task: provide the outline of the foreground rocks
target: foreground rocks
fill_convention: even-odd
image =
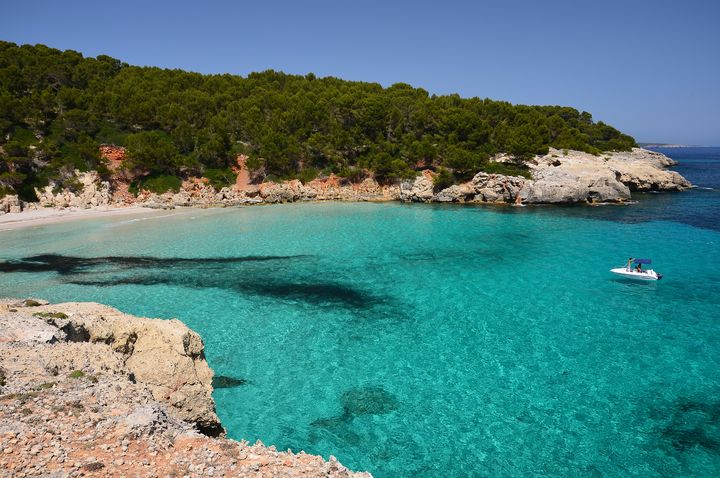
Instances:
[[[369,476],[348,471],[333,458],[328,461],[303,453],[279,452],[258,442],[254,445],[212,436],[222,434],[210,394],[212,373],[204,359],[202,340],[180,322],[138,318],[98,304],[86,303],[47,304],[41,301],[0,301],[0,476],[153,476]]]
[[[120,166],[124,157],[122,148],[104,146],[103,153],[107,158],[113,173],[110,181],[103,181],[96,172],[76,173],[78,188],[76,192],[65,190],[56,192],[52,185],[36,191],[39,201],[35,203],[25,203],[13,195],[0,199],[0,214],[45,207],[77,209],[119,207],[135,205],[159,209],[172,209],[176,207],[225,207],[305,201],[384,201],[525,204],[618,203],[630,200],[632,192],[657,191],[680,191],[693,186],[678,173],[667,169],[676,163],[662,154],[639,148],[626,152],[608,152],[597,156],[577,151],[562,151],[551,149],[547,155],[538,156],[526,162],[531,178],[479,172],[471,181],[437,191],[434,184],[434,172],[426,170],[413,179],[390,185],[381,185],[371,177],[354,184],[333,175],[304,184],[297,180],[252,184],[244,160],[238,162],[236,184],[218,191],[203,178],[194,178],[184,181],[180,191],[157,194],[143,191],[136,197],[128,192],[130,180]],[[511,160],[507,156],[501,155],[493,159],[498,162]]]

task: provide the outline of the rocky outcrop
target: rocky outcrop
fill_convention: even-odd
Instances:
[[[516,202],[522,190],[528,185],[528,180],[520,176],[507,176],[496,174],[491,174],[480,172],[474,176],[470,184],[476,195],[472,198],[471,202],[506,203]]]
[[[75,171],[75,176],[78,181],[80,186],[77,193],[66,189],[54,194],[55,185],[51,184],[41,189],[36,189],[35,191],[38,198],[38,203],[40,207],[66,208],[73,208],[84,209],[101,206],[109,206],[112,202],[112,195],[110,191],[110,183],[106,181],[102,181],[97,172],[94,171],[86,172]]]
[[[292,202],[304,200],[314,200],[317,196],[317,192],[313,188],[304,186],[299,180],[293,180],[280,183],[269,182],[260,184],[259,189],[259,195],[265,203],[279,203]]]
[[[664,169],[676,163],[662,154],[638,148],[628,152],[614,152],[596,156],[586,153],[574,151],[564,152],[552,149],[546,156],[538,156],[527,163],[531,173],[531,179],[480,172],[470,182],[452,186],[437,193],[428,198],[429,181],[421,175],[410,185],[404,188],[403,199],[422,202],[452,202],[546,204],[599,203],[624,202],[630,199],[632,191],[678,191],[691,187],[690,183],[676,172]],[[503,163],[508,160],[507,155],[501,155],[494,159]]]
[[[23,203],[19,199],[17,195],[8,195],[0,198],[0,215],[8,213],[17,213],[22,211],[23,207]]]
[[[400,199],[404,201],[421,202],[430,202],[434,194],[434,175],[430,170],[425,170],[413,180],[408,180],[401,182],[400,189]]]
[[[622,202],[630,199],[632,191],[678,191],[688,188],[692,185],[676,172],[663,169],[674,164],[672,160],[661,154],[635,147],[631,152],[618,152],[608,153],[598,156],[576,151],[562,152],[558,150],[551,150],[548,155],[537,157],[529,165],[534,179],[521,194],[521,200],[526,203]]]
[[[680,191],[692,185],[678,173],[665,169],[675,164],[671,159],[659,153],[637,148],[627,152],[610,152],[597,156],[583,152],[551,150],[545,156],[538,156],[527,162],[531,177],[509,176],[480,172],[470,181],[435,192],[434,172],[426,170],[413,179],[383,186],[370,176],[355,184],[333,175],[313,180],[304,184],[298,180],[251,184],[251,177],[245,165],[246,157],[240,155],[236,169],[239,178],[234,185],[215,190],[206,178],[191,178],[184,181],[179,191],[160,194],[142,191],[136,197],[128,192],[129,182],[119,165],[124,159],[124,151],[104,146],[103,155],[115,165],[110,182],[104,181],[94,172],[82,173],[77,171],[76,176],[81,186],[77,192],[66,190],[55,193],[53,184],[37,191],[39,203],[25,203],[13,195],[0,199],[0,214],[41,207],[66,208],[118,207],[134,204],[151,208],[172,209],[176,207],[221,207],[306,201],[382,201],[484,203],[548,204],[625,202],[637,191]],[[508,155],[497,155],[492,161],[507,162],[513,160]]]
[[[196,425],[202,431],[216,436],[222,432],[211,395],[212,372],[204,359],[202,339],[178,320],[152,320],[121,313],[115,309],[95,303],[66,303],[32,307],[25,321],[38,317],[45,320],[45,324],[36,328],[42,337],[51,336],[56,340],[64,340],[106,344],[110,346],[108,352],[120,353],[125,366],[134,380],[146,386],[156,400],[166,403],[171,414],[179,419]],[[13,325],[12,330],[29,330],[26,323]],[[16,304],[7,308],[16,308],[21,304]],[[52,333],[48,328],[55,328],[56,332]]]
[[[660,153],[640,148],[635,148],[630,152],[620,152],[614,153],[606,160],[607,167],[614,171],[618,180],[627,186],[632,191],[680,191],[692,187],[691,183],[675,171],[670,171],[666,169],[677,164],[675,161]]]
[[[332,457],[328,460],[304,453],[280,452],[259,442],[253,445],[213,436],[218,429],[203,430],[203,423],[217,423],[209,392],[212,374],[203,357],[203,346],[199,336],[179,322],[135,317],[99,304],[87,303],[47,304],[36,300],[18,301],[0,300],[0,476],[81,476],[87,474],[107,476],[251,476],[370,477],[365,473],[352,473]]]
[[[98,304],[75,303],[46,305],[41,301],[0,301],[0,475],[5,476],[182,476],[237,476],[370,477],[365,473],[352,473],[331,456],[329,460],[303,453],[280,452],[259,442],[253,445],[198,433],[195,419],[180,418],[176,401],[153,389],[160,387],[170,391],[169,396],[192,395],[193,391],[183,387],[194,380],[206,384],[209,370],[202,357],[202,343],[197,335],[178,322],[137,318]]]

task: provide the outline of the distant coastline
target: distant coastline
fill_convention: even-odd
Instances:
[[[711,147],[713,146],[701,145],[688,145],[684,144],[662,143],[638,143],[639,146],[643,148],[696,148]]]

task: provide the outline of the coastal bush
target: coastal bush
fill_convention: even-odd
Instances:
[[[68,317],[65,313],[59,312],[37,312],[39,313],[34,313],[33,316],[41,318],[48,318],[67,319]]]
[[[439,168],[436,175],[433,179],[433,188],[436,193],[451,186],[456,183],[452,173],[448,169],[444,168]]]
[[[147,190],[154,193],[161,194],[168,191],[178,192],[181,186],[182,182],[181,178],[173,175],[162,175],[162,174],[144,178],[138,186],[141,189]]]
[[[285,74],[270,70],[242,77],[234,75],[205,75],[177,70],[132,66],[104,55],[89,59],[76,52],[0,41],[0,195],[16,193],[26,200],[34,199],[34,189],[59,180],[75,169],[107,172],[107,166],[98,153],[99,144],[121,144],[129,150],[124,164],[138,180],[136,186],[157,189],[171,178],[206,175],[215,186],[227,182],[226,174],[240,152],[248,156],[247,165],[259,177],[308,181],[320,172],[351,178],[372,174],[381,182],[391,182],[413,176],[418,169],[443,167],[451,171],[456,181],[469,180],[477,171],[498,168],[486,160],[499,152],[511,154],[519,161],[535,154],[545,154],[550,147],[566,150],[573,149],[595,154],[610,150],[627,150],[637,145],[633,138],[602,122],[594,122],[589,113],[562,106],[528,106],[478,98],[462,98],[458,95],[431,95],[425,90],[401,83],[384,88],[380,84]]]
[[[68,374],[68,378],[78,379],[84,377],[85,373],[80,370],[75,370]]]
[[[203,176],[208,179],[209,183],[218,191],[224,187],[230,186],[235,183],[236,175],[230,168],[218,169],[209,168],[203,172]]]
[[[527,167],[520,164],[495,162],[489,162],[483,166],[482,170],[488,173],[499,174],[511,176],[521,176],[530,179],[531,175],[529,170]]]

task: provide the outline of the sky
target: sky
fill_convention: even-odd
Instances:
[[[618,0],[392,1],[307,0],[303,1],[172,1],[0,0],[0,39],[21,44],[43,44],[59,49],[73,49],[87,56],[106,54],[128,63],[211,73],[241,74],[270,69],[296,74],[314,74],[390,85],[397,82],[408,83],[437,95],[454,93],[526,104],[555,104],[575,107],[635,137],[638,141],[720,146],[720,0],[694,0],[674,1]]]

